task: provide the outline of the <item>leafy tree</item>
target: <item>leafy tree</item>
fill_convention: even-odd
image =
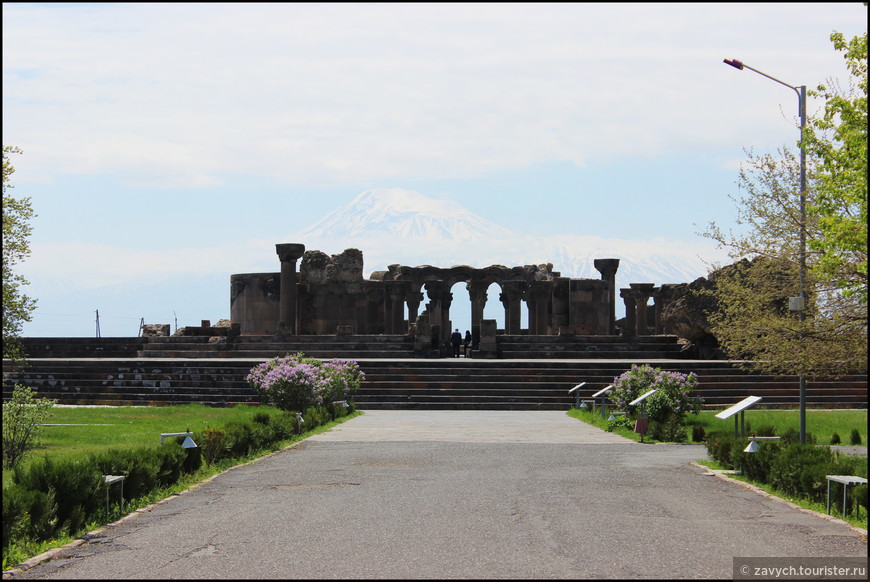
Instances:
[[[805,131],[804,142],[809,154],[819,158],[816,201],[808,207],[808,211],[818,217],[821,236],[809,242],[810,246],[821,253],[816,268],[819,275],[832,281],[847,294],[857,294],[865,304],[867,299],[867,32],[847,42],[841,33],[835,32],[830,37],[836,49],[843,52],[852,81],[850,90],[846,93],[822,84],[811,94],[825,98],[824,115],[811,121]]]
[[[818,268],[823,253],[815,243],[824,237],[819,216],[809,215],[804,222],[810,249],[806,254],[807,271],[805,281],[808,299],[803,322],[798,313],[789,309],[789,298],[800,294],[799,276],[801,219],[799,205],[799,161],[793,153],[783,147],[777,156],[748,154],[748,160],[741,170],[738,185],[743,194],[731,197],[737,205],[739,232],[724,233],[713,221],[702,235],[715,240],[736,263],[710,274],[715,284],[711,292],[717,307],[708,317],[713,332],[727,356],[741,362],[744,367],[765,373],[815,376],[867,370],[866,303],[856,294],[844,293],[837,282],[820,276]],[[818,197],[817,159],[807,157],[807,205],[815,205]]]
[[[852,76],[851,90],[847,93],[821,85],[811,94],[825,98],[824,114],[810,120],[802,135],[807,161],[806,217],[802,217],[798,203],[800,166],[793,153],[784,148],[776,155],[755,156],[751,153],[737,183],[744,195],[732,198],[737,204],[739,233],[724,234],[713,221],[703,235],[725,247],[736,264],[716,272],[714,295],[718,308],[709,315],[712,331],[729,357],[745,361],[744,366],[764,372],[812,376],[867,370],[867,33],[847,41],[840,32],[830,35],[836,49],[844,52],[845,61]],[[808,293],[803,317],[789,308],[788,298],[799,296],[800,230],[804,229],[808,248],[804,289]]]
[[[2,212],[3,224],[2,259],[2,296],[3,312],[2,333],[4,358],[20,358],[22,354],[19,339],[23,323],[30,321],[32,311],[36,308],[35,300],[25,295],[21,289],[29,283],[19,274],[14,274],[14,267],[30,255],[29,238],[31,231],[30,221],[34,216],[29,197],[16,198],[9,192],[13,187],[11,183],[11,176],[15,171],[9,155],[22,153],[17,147],[3,146],[2,181]]]

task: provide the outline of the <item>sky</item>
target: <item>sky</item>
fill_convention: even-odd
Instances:
[[[721,61],[734,58],[794,86],[848,79],[844,61],[828,39],[833,30],[850,37],[866,31],[867,9],[862,3],[580,3],[340,4],[13,3],[3,3],[3,142],[25,152],[13,158],[15,195],[31,197],[35,213],[29,260],[18,266],[39,306],[23,335],[92,335],[103,294],[113,309],[102,312],[103,335],[136,335],[139,319],[188,325],[229,316],[229,275],[279,270],[274,243],[299,241],[292,237],[368,188],[401,188],[459,203],[488,220],[527,235],[574,234],[684,245],[709,254],[709,241],[698,234],[712,221],[726,227],[735,221],[738,171],[748,149],[762,153],[797,143],[796,92],[748,70],[738,71]],[[117,303],[117,295],[146,287],[172,296],[159,308]],[[184,279],[215,282],[213,291],[184,283]],[[821,104],[811,98],[808,113],[818,112]],[[367,273],[387,265],[366,265]]]

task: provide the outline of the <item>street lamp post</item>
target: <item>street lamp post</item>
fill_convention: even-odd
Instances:
[[[806,213],[805,209],[806,191],[806,153],[803,140],[806,121],[806,85],[796,87],[775,78],[736,59],[724,59],[723,62],[739,70],[748,69],[789,88],[795,91],[798,97],[799,105],[800,129],[800,196],[799,200],[800,214],[799,281],[799,299],[791,308],[798,311],[801,323],[805,322],[806,296],[805,284],[806,274]],[[800,444],[806,444],[805,377],[802,372],[799,376],[799,400]]]

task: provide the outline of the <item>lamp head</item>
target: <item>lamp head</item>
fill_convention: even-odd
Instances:
[[[742,62],[736,59],[724,59],[723,62],[739,70],[743,70],[744,66]]]

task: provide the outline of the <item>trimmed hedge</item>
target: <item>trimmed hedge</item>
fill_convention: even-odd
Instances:
[[[771,486],[785,494],[805,498],[817,502],[825,502],[827,498],[827,475],[844,475],[867,476],[867,458],[847,456],[832,450],[829,446],[803,445],[793,439],[791,434],[784,434],[781,442],[763,442],[756,453],[743,453],[747,443],[746,438],[736,439],[731,434],[719,433],[709,433],[706,442],[709,457],[724,467],[739,470],[749,479]],[[867,485],[862,485],[849,489],[850,505],[859,504],[868,510]]]
[[[353,412],[355,407],[351,402],[347,408],[337,405],[309,408],[304,414],[302,423],[298,423],[295,413],[268,414],[258,412],[253,421],[246,423],[234,422],[220,428],[209,428],[192,436],[199,448],[181,449],[182,436],[157,447],[114,448],[74,461],[57,460],[49,456],[13,471],[11,482],[3,487],[2,548],[6,548],[15,540],[45,541],[61,535],[74,535],[87,524],[105,518],[105,485],[103,475],[124,475],[123,496],[125,500],[138,499],[154,491],[177,483],[182,476],[196,471],[205,462],[211,464],[224,460],[243,457]]]

